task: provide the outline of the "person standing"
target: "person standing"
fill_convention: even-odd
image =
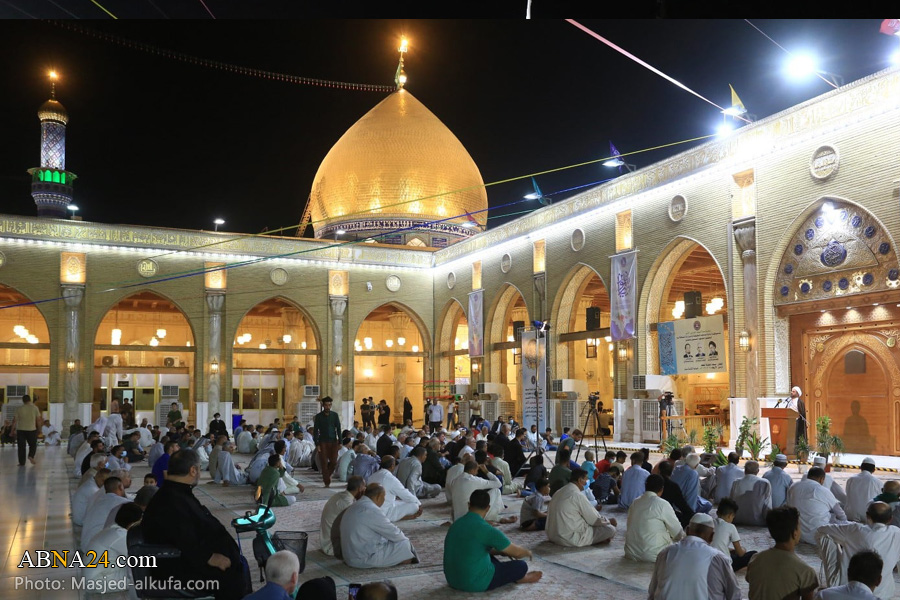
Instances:
[[[426,418],[432,434],[436,433],[440,429],[443,418],[443,408],[439,403],[438,398],[433,398],[431,403],[427,408]]]
[[[341,426],[338,414],[330,410],[333,402],[331,396],[326,396],[321,400],[323,410],[314,417],[313,435],[317,450],[318,469],[322,474],[325,488],[330,487],[331,477],[337,463],[337,455],[340,445]]]
[[[33,404],[29,395],[25,394],[22,398],[24,404],[17,409],[12,427],[16,432],[18,451],[18,463],[20,467],[25,465],[26,451],[26,442],[28,446],[28,460],[34,465],[37,443],[37,433],[42,424],[42,418],[41,411]]]
[[[448,431],[456,426],[456,416],[458,409],[457,397],[454,396],[448,403],[447,410],[447,427]]]
[[[403,423],[411,422],[413,419],[413,407],[411,402],[408,397],[404,397],[403,410]]]
[[[472,429],[481,418],[481,402],[479,392],[475,391],[469,404],[470,415],[469,424],[469,429]]]
[[[381,426],[387,425],[389,426],[391,422],[390,420],[391,408],[387,405],[386,400],[382,399],[377,406],[378,416],[378,425]]]
[[[787,407],[795,410],[799,415],[796,423],[795,442],[798,445],[801,437],[808,440],[806,413],[805,403],[802,399],[802,389],[798,386],[794,386],[791,390],[790,398],[788,400]]]

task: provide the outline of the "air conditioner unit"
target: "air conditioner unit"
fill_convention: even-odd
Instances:
[[[551,381],[551,393],[570,392],[574,392],[577,394],[576,399],[580,401],[588,401],[589,393],[587,382],[581,380],[571,379],[555,379]]]
[[[468,384],[452,384],[449,387],[450,389],[449,393],[452,395],[468,396],[470,387]]]
[[[302,394],[304,398],[318,398],[320,394],[320,385],[304,385],[303,388],[303,394]]]
[[[498,397],[494,394],[480,394],[482,409],[482,417],[489,422],[492,423],[498,418],[500,403]]]
[[[24,395],[28,394],[28,386],[22,385],[6,385],[6,397],[7,401],[19,400],[20,402]]]
[[[173,398],[177,400],[179,393],[179,386],[173,385],[162,385],[161,388],[161,397],[171,399]],[[171,404],[172,399],[169,403]]]
[[[661,375],[648,374],[644,375],[632,375],[632,389],[643,391],[652,391],[656,390],[661,391],[674,391],[674,388],[671,377],[667,375]]]
[[[101,362],[103,366],[110,367],[119,366],[119,355],[108,355],[102,357]]]
[[[173,367],[177,366],[178,362],[178,358],[173,356],[166,356],[163,360],[163,365],[166,367]]]
[[[487,394],[493,394],[497,396],[500,401],[510,401],[511,395],[508,386],[505,384],[501,384],[488,382],[484,383],[477,383],[477,390],[480,395]]]
[[[298,417],[298,421],[304,426],[313,421],[314,417],[320,412],[321,408],[319,403],[315,401],[303,401],[293,405],[294,414]],[[319,387],[317,386],[303,386],[306,387]]]

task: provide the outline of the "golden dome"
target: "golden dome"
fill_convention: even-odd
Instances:
[[[362,237],[410,227],[418,231],[428,230],[438,246],[438,236],[450,242],[472,235],[483,229],[487,218],[487,200],[487,195],[479,169],[456,136],[430,111],[407,91],[402,89],[392,93],[356,122],[333,146],[320,165],[312,186],[310,213],[316,237],[329,237],[339,229],[346,230],[351,237]],[[404,243],[396,239],[391,243]]]
[[[66,124],[68,120],[67,112],[61,103],[54,99],[50,99],[41,105],[38,111],[38,115],[41,121],[49,120],[56,121]]]

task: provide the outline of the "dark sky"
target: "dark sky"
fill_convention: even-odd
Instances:
[[[211,230],[214,216],[226,218],[225,230],[252,233],[298,223],[318,165],[343,132],[384,97],[383,93],[337,90],[263,80],[207,68],[124,47],[43,21],[0,21],[0,54],[4,61],[0,99],[0,212],[35,215],[26,169],[39,164],[39,123],[35,110],[49,96],[45,73],[51,65],[62,74],[57,96],[69,112],[67,168],[77,174],[76,201],[85,220]],[[623,153],[710,134],[723,119],[716,109],[620,55],[562,20],[306,20],[254,21],[95,21],[82,24],[135,41],[237,65],[323,79],[380,84],[393,83],[399,34],[406,32],[412,43],[406,63],[409,90],[456,134],[490,182],[607,156],[610,139]],[[762,118],[832,89],[817,79],[792,84],[781,73],[786,54],[741,20],[584,20],[584,24],[720,105],[728,105],[731,82],[750,112]],[[862,20],[753,21],[788,50],[813,49],[819,53],[822,68],[842,75],[847,83],[885,68],[899,40],[878,33],[879,19]],[[611,177],[616,170],[593,165],[538,178],[545,194]],[[491,207],[517,201],[532,188],[529,180],[488,188]],[[692,146],[684,145],[628,158],[640,168]],[[535,207],[533,202],[492,211],[490,217]]]

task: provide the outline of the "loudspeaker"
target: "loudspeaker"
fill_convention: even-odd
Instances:
[[[702,316],[703,312],[703,305],[701,292],[697,291],[684,292],[685,313],[683,317],[690,319]]]
[[[601,326],[601,312],[599,307],[586,307],[586,331],[600,330]]]
[[[525,325],[525,321],[513,321],[513,327],[515,339],[517,343],[521,342],[521,331]]]

